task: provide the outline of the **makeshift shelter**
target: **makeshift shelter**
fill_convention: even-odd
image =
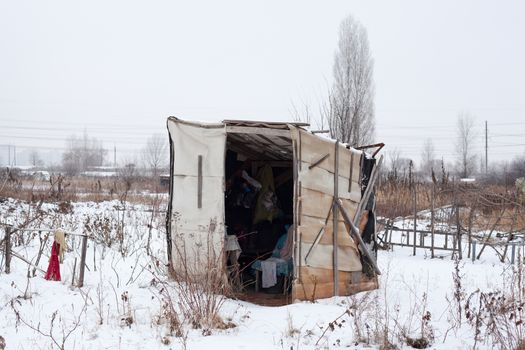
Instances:
[[[377,275],[379,271],[375,263],[375,230],[373,186],[377,177],[378,161],[362,151],[303,129],[308,124],[225,120],[220,123],[198,123],[170,117],[167,122],[170,141],[170,196],[167,218],[168,256],[174,275],[189,274],[196,278],[207,269],[219,266],[223,272],[229,267],[241,265],[243,271],[256,271],[250,267],[255,260],[266,261],[281,237],[281,248],[290,243],[290,269],[285,269],[283,293],[289,295],[289,300],[308,300],[339,295],[348,295],[377,288]]]

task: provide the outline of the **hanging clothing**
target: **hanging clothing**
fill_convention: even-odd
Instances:
[[[56,242],[58,243],[60,248],[58,254],[60,264],[61,263],[63,263],[64,257],[64,253],[66,249],[67,245],[66,246],[65,232],[61,230],[56,230],[54,235],[55,241]]]
[[[272,287],[277,284],[277,264],[276,262],[269,259],[266,260],[262,261],[261,260],[262,278],[262,287],[264,288],[268,288]]]
[[[59,244],[55,241],[52,246],[51,256],[50,259],[49,264],[45,278],[47,280],[59,281],[61,280],[60,269],[59,258],[60,244]]]
[[[265,221],[273,222],[272,221],[274,217],[278,212],[277,203],[277,198],[275,194],[275,188],[272,167],[267,164],[258,172],[258,181],[260,182],[261,186],[255,209],[255,213],[253,223],[254,225],[260,222]]]
[[[284,259],[285,260],[291,259],[293,254],[293,237],[294,225],[292,225],[288,227],[285,241],[283,245],[280,249],[280,258]]]

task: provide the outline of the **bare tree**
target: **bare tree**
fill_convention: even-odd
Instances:
[[[292,116],[292,120],[296,122],[304,122],[310,124],[311,122],[312,116],[309,105],[305,102],[303,101],[301,102],[301,106],[298,108],[296,104],[292,100],[291,105],[291,110],[290,112]]]
[[[435,158],[435,151],[433,143],[431,139],[427,138],[424,143],[423,146],[421,156],[421,170],[424,176],[430,176],[432,170],[434,166]]]
[[[389,163],[389,167],[387,176],[391,179],[396,179],[398,178],[401,165],[401,151],[397,148],[393,148],[392,150],[388,151],[386,155],[388,163]]]
[[[458,115],[457,126],[457,141],[456,145],[457,161],[457,170],[460,176],[464,178],[469,177],[475,171],[476,157],[473,149],[476,136],[475,125],[474,119],[470,114],[462,113]]]
[[[519,177],[523,177],[525,174],[525,154],[515,156],[511,163],[510,168],[510,175],[512,179],[515,179]]]
[[[328,104],[324,109],[332,137],[353,146],[371,143],[375,130],[374,107],[373,60],[369,48],[367,32],[363,25],[352,17],[348,16],[343,21],[340,26],[338,47],[335,56],[333,70],[334,81],[329,93]]]
[[[63,155],[62,165],[65,172],[70,175],[74,175],[91,167],[96,166],[102,166],[107,151],[103,147],[102,142],[95,138],[89,137],[86,131],[84,131],[83,136],[79,138],[73,134],[67,141],[66,150]]]
[[[43,164],[43,162],[37,150],[32,150],[29,155],[29,159],[33,167],[42,166]]]
[[[154,177],[158,176],[161,169],[166,166],[169,159],[167,149],[168,143],[168,139],[160,134],[157,133],[152,135],[147,141],[145,148],[143,150],[143,160],[145,165],[151,172]]]
[[[389,170],[392,171],[399,170],[399,169],[401,162],[401,152],[398,148],[394,148],[390,150],[389,150],[386,155],[389,165]]]

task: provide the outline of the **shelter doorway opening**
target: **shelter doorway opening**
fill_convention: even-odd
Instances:
[[[227,133],[225,163],[225,223],[227,236],[225,246],[230,282],[235,289],[240,292],[240,298],[273,300],[268,303],[285,303],[289,298],[293,273],[293,225],[294,211],[293,151],[291,138],[280,135],[272,135],[237,133]]]

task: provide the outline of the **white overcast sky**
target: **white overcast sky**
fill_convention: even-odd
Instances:
[[[6,144],[17,145],[17,153],[37,146],[58,156],[68,136],[84,132],[101,139],[109,150],[116,144],[119,159],[132,160],[147,137],[156,132],[165,133],[165,117],[172,115],[195,120],[246,119],[265,120],[290,120],[291,101],[311,103],[314,113],[331,77],[340,21],[350,13],[367,28],[375,66],[377,141],[387,142],[387,150],[398,149],[402,155],[418,160],[425,137],[433,138],[437,156],[452,160],[457,114],[465,110],[475,117],[480,131],[478,150],[482,151],[481,134],[484,121],[489,123],[489,160],[508,159],[525,151],[525,3],[521,1],[248,1],[46,1],[0,0],[0,159],[6,162]]]

